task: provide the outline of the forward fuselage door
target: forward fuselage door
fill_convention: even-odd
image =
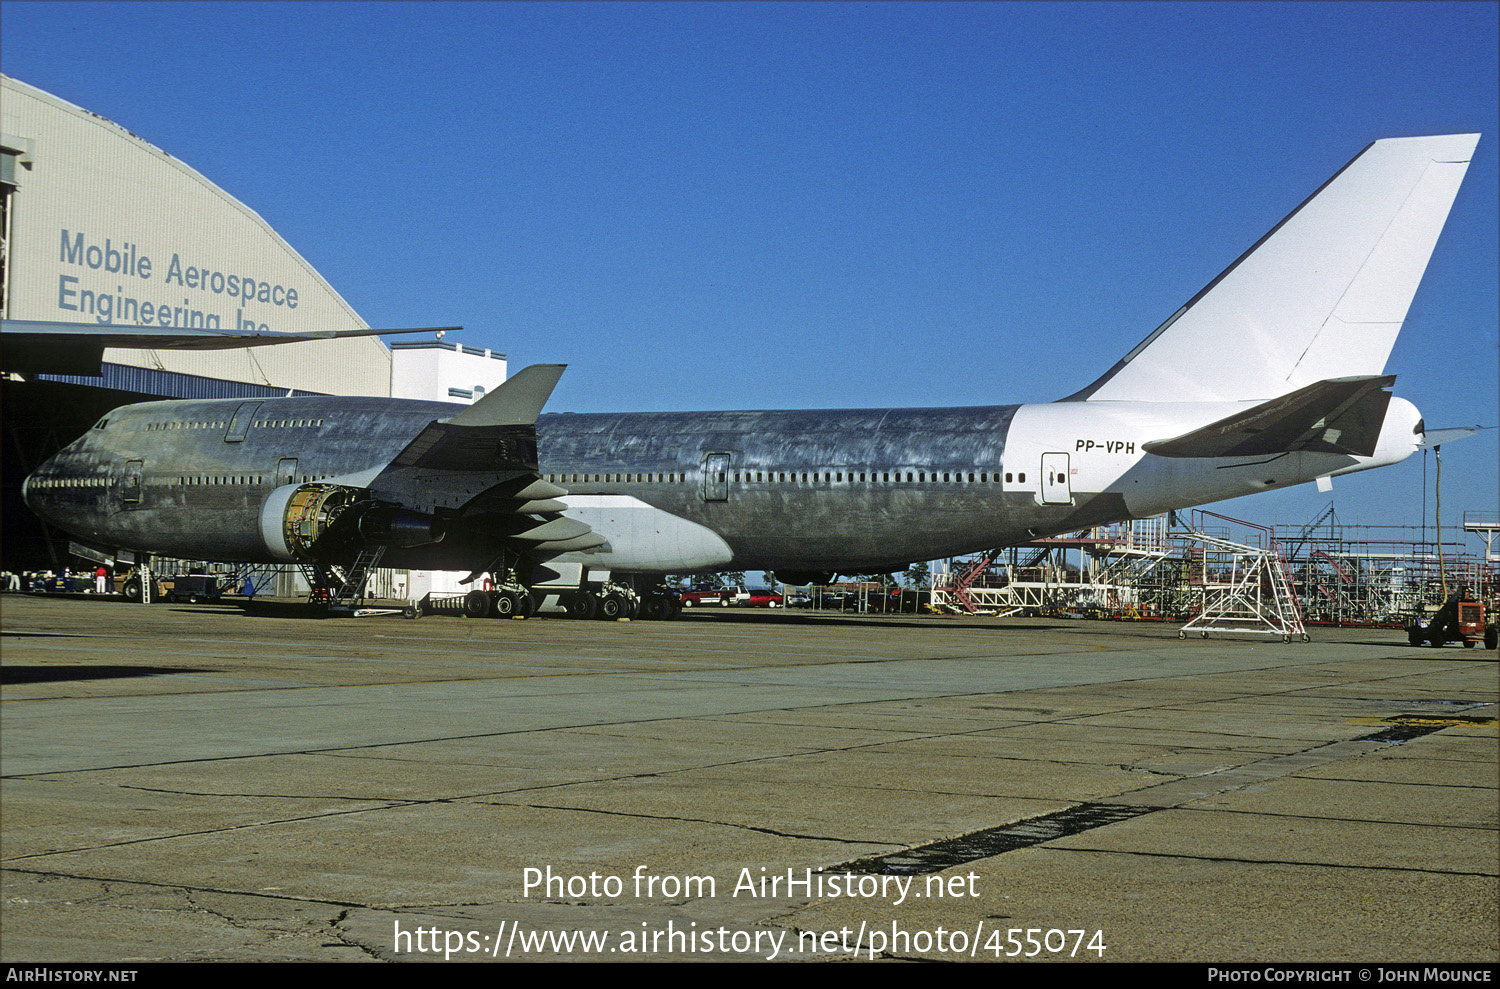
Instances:
[[[1052,505],[1064,505],[1072,503],[1070,476],[1069,453],[1043,453],[1041,460],[1040,482],[1042,503]]]
[[[298,458],[282,458],[278,460],[276,471],[276,484],[281,485],[296,483],[297,479],[298,463]]]
[[[702,466],[702,497],[705,502],[728,501],[728,477],[732,454],[724,453],[711,453],[704,456]]]
[[[140,460],[131,460],[126,462],[122,475],[119,489],[122,505],[127,508],[139,507],[142,499],[142,475],[144,462]]]

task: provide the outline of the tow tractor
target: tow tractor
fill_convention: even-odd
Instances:
[[[1420,646],[1424,640],[1436,648],[1452,641],[1462,641],[1464,648],[1473,648],[1481,639],[1486,649],[1495,650],[1500,642],[1500,633],[1495,624],[1486,622],[1486,610],[1482,601],[1475,600],[1467,587],[1459,593],[1448,599],[1424,627],[1416,620],[1406,628],[1411,646]]]

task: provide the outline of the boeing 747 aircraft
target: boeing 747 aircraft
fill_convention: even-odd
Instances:
[[[1479,138],[1474,134],[1379,140],[1365,149],[1099,379],[1050,404],[948,408],[617,414],[539,414],[563,368],[530,366],[471,407],[393,399],[344,397],[155,402],[118,408],[26,479],[23,497],[39,516],[101,552],[228,561],[300,563],[324,577],[337,597],[357,596],[370,565],[455,570],[490,576],[497,591],[471,593],[471,612],[526,612],[541,587],[572,586],[566,600],[576,614],[670,616],[671,599],[654,589],[659,574],[767,569],[794,583],[835,572],[874,572],[1396,463],[1434,439],[1413,404],[1391,395],[1384,367]]]

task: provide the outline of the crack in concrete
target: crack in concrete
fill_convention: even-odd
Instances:
[[[793,839],[818,841],[849,845],[889,845],[894,843],[834,837],[835,836],[795,833],[733,822],[664,815],[654,815],[635,812],[604,810],[596,808],[533,804],[512,804],[507,806],[522,806],[538,810],[567,811],[608,816],[711,825]]]

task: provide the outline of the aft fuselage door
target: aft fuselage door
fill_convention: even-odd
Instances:
[[[702,467],[702,497],[705,502],[728,501],[728,474],[732,455],[725,453],[711,453],[704,456]]]
[[[1046,453],[1042,455],[1040,476],[1041,492],[1041,500],[1043,504],[1064,505],[1072,503],[1072,497],[1069,470],[1069,453]]]

